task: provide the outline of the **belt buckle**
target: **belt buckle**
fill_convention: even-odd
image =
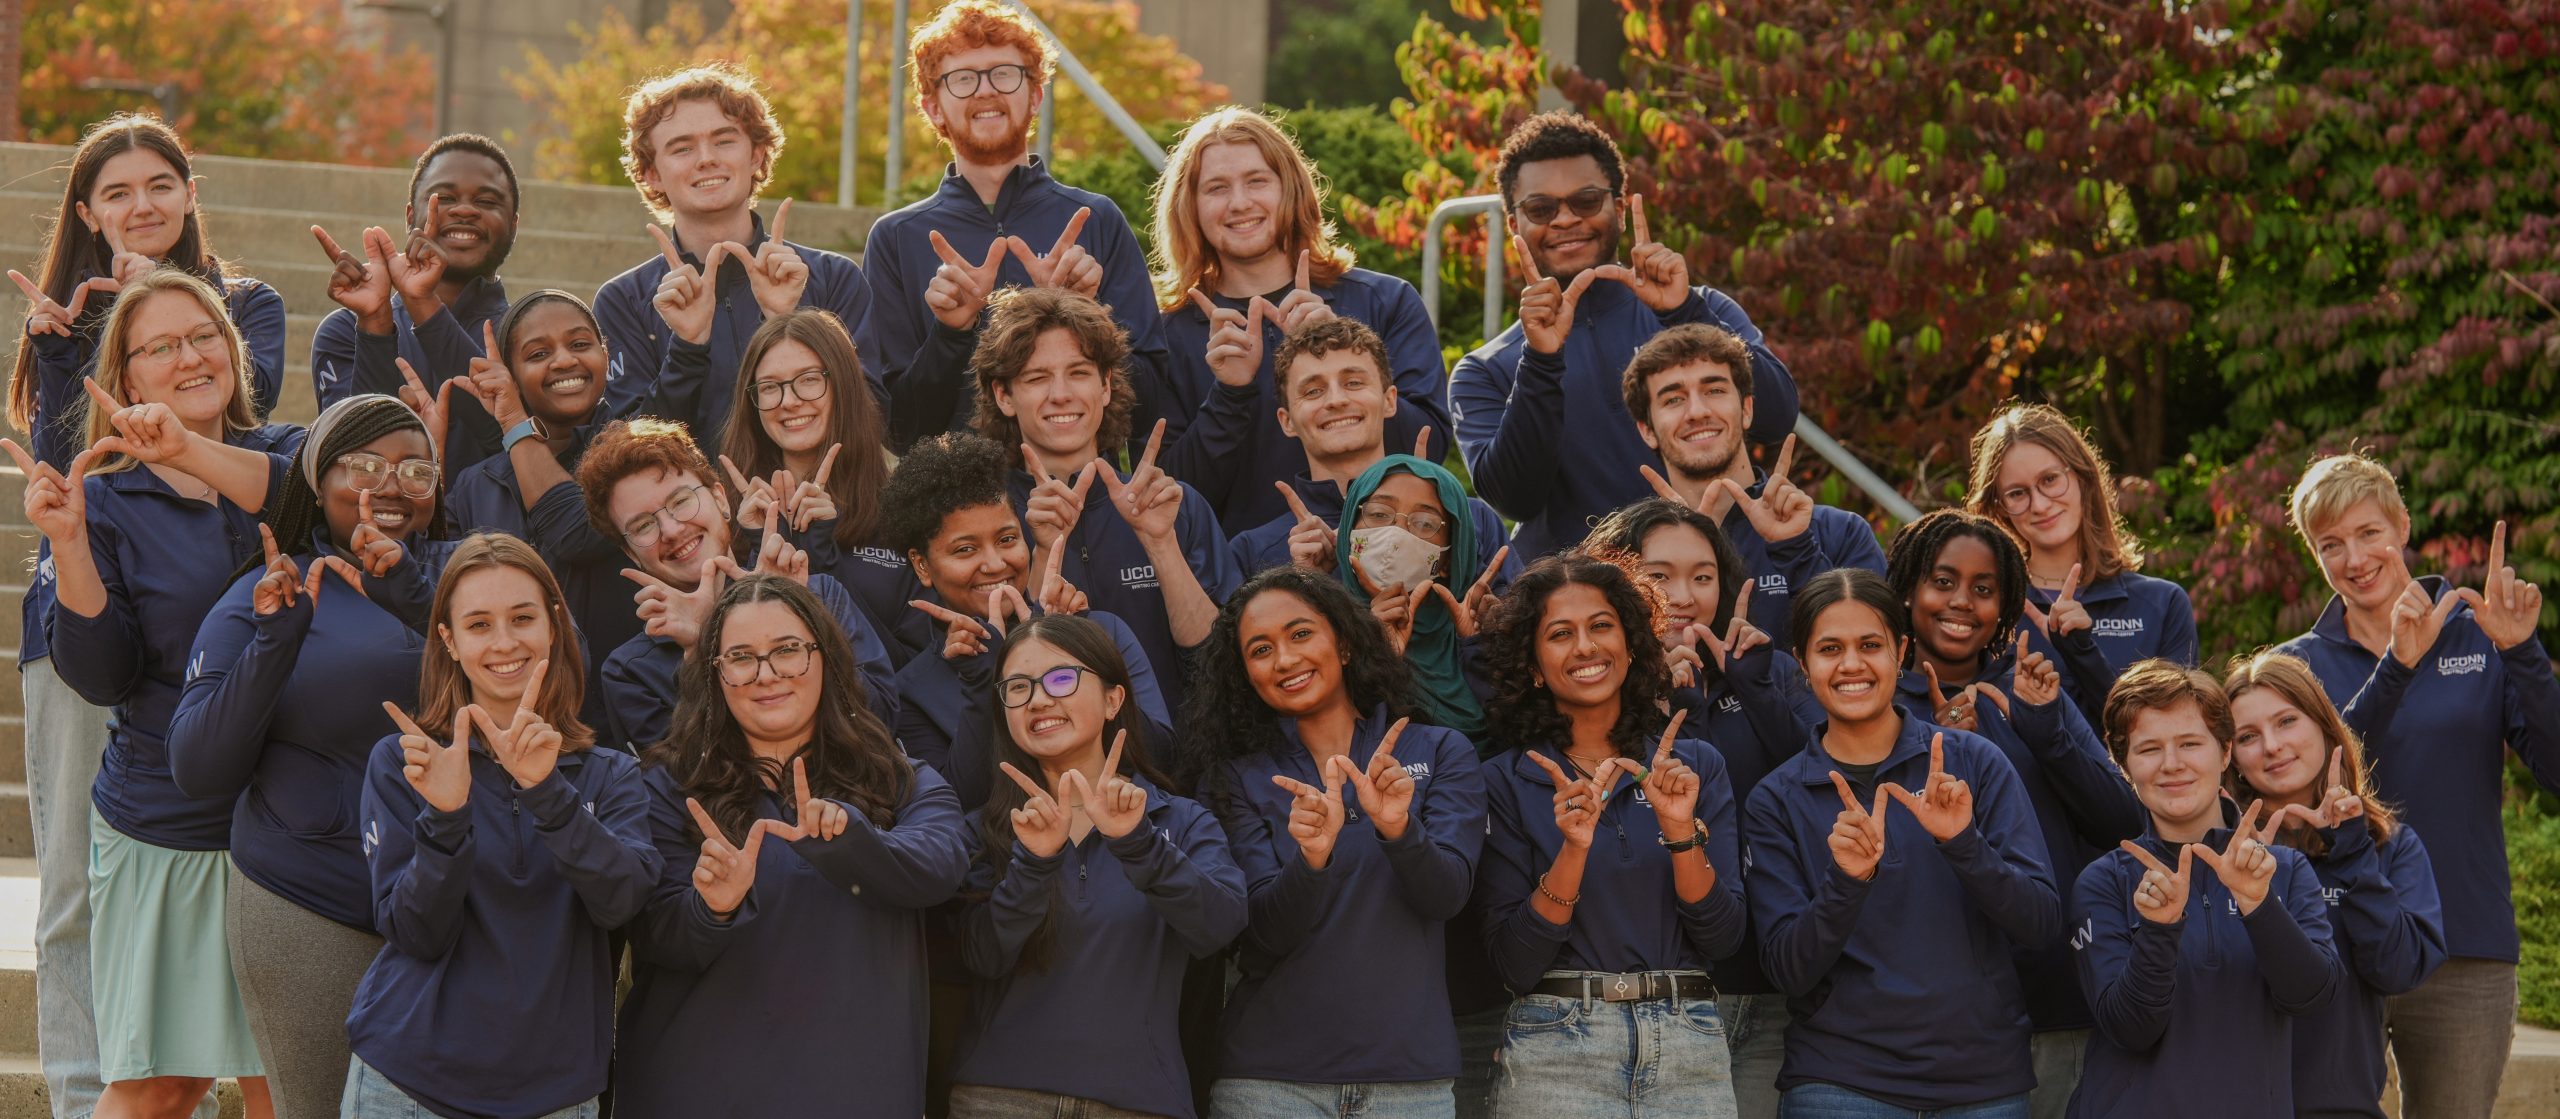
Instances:
[[[1635,977],[1623,973],[1607,976],[1604,980],[1604,1000],[1620,1002],[1634,1000],[1640,997]]]

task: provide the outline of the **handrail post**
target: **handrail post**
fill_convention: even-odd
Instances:
[[[1100,109],[1110,123],[1125,136],[1154,170],[1162,171],[1167,155],[1146,131],[1094,77],[1048,25],[1022,0],[1010,0],[1011,6],[1056,48],[1059,69]]]
[[[893,5],[890,47],[891,62],[886,115],[889,126],[887,130],[882,204],[884,208],[896,208],[902,180],[907,119],[904,115],[907,72],[905,61],[908,50],[910,0],[895,0]]]
[[[846,58],[843,66],[840,133],[840,152],[837,181],[838,206],[850,208],[856,205],[857,151],[858,146],[859,58],[861,40],[863,0],[846,0],[845,30]],[[888,112],[894,130],[897,115],[894,93]]]
[[[1435,207],[1427,220],[1423,235],[1423,254],[1421,296],[1436,331],[1439,321],[1440,265],[1444,255],[1440,238],[1442,227],[1459,216],[1486,211],[1491,222],[1499,222],[1500,195],[1486,194],[1449,199]],[[1497,250],[1488,262],[1483,335],[1488,339],[1498,332],[1503,299],[1501,292],[1502,262]],[[1489,243],[1498,244],[1497,225],[1488,229]]]

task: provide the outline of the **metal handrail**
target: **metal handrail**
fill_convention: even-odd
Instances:
[[[1498,236],[1502,198],[1497,194],[1463,196],[1445,201],[1433,209],[1424,229],[1420,294],[1436,333],[1439,325],[1443,226],[1458,218],[1480,212],[1487,214],[1488,226],[1482,337],[1489,342],[1503,327],[1505,253],[1502,238]],[[1798,440],[1817,453],[1890,516],[1906,524],[1921,516],[1917,508],[1800,410],[1794,429]]]

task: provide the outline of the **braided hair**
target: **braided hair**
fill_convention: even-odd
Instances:
[[[1992,552],[1997,580],[1998,621],[1983,648],[1994,651],[2009,643],[2023,614],[2029,576],[2024,555],[2000,524],[1988,517],[1955,508],[1942,508],[1926,514],[1897,533],[1888,552],[1886,580],[1896,601],[1907,611],[1918,584],[1932,571],[1945,547],[1959,537],[1979,540]],[[1916,645],[1907,657],[1917,657]]]
[[[402,431],[426,432],[419,416],[397,399],[379,394],[361,394],[343,400],[325,410],[312,426],[313,437],[307,440],[286,475],[278,498],[264,509],[260,520],[272,530],[280,550],[293,555],[310,550],[312,535],[326,524],[322,498],[310,479],[323,476],[338,458],[361,449],[382,437]],[[446,536],[444,504],[440,499],[420,536],[430,539]],[[235,572],[235,578],[263,566],[263,560],[255,557]]]

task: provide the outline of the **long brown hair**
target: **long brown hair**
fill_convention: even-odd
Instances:
[[[1335,229],[1322,215],[1323,186],[1318,171],[1272,119],[1252,109],[1231,105],[1214,109],[1191,124],[1170,154],[1154,189],[1156,293],[1163,310],[1185,306],[1192,287],[1216,284],[1221,263],[1199,227],[1196,201],[1202,152],[1213,144],[1242,143],[1256,148],[1280,184],[1280,212],[1274,214],[1274,246],[1294,262],[1298,251],[1310,252],[1310,283],[1330,286],[1353,265],[1354,253],[1337,239]]]
[[[2016,539],[2022,551],[2031,550],[1998,500],[1998,474],[2007,455],[2021,444],[2035,444],[2051,452],[2076,479],[2081,495],[2080,549],[2083,566],[2083,585],[2142,567],[2143,559],[2138,541],[2124,528],[2115,503],[2115,488],[2109,468],[2078,427],[2051,405],[2020,403],[2007,407],[1976,433],[1970,445],[1971,473],[1967,507],[1974,513],[1991,518]]]
[[[2362,801],[2367,829],[2376,844],[2388,842],[2397,827],[2396,812],[2373,792],[2360,738],[2350,729],[2308,665],[2292,655],[2268,651],[2233,658],[2223,687],[2232,702],[2252,689],[2265,688],[2313,720],[2331,750],[2345,751],[2343,774],[2347,787]],[[2326,841],[2311,829],[2287,826],[2280,838],[2313,854],[2325,853]],[[2240,803],[2266,795],[2250,785],[2236,763],[2226,771],[2225,786]],[[2315,781],[2324,781],[2328,759],[2325,755],[2317,765]]]
[[[470,575],[484,570],[513,569],[529,575],[540,588],[551,631],[543,689],[535,701],[535,713],[563,735],[563,751],[586,750],[594,745],[596,735],[578,717],[584,698],[585,670],[581,648],[556,578],[532,545],[503,533],[477,533],[464,540],[444,564],[432,606],[418,690],[417,723],[431,734],[444,733],[462,708],[472,702],[471,685],[447,639],[456,588]],[[506,719],[510,712],[491,711],[492,719]]]
[[[132,151],[150,151],[168,163],[181,180],[191,180],[191,162],[179,135],[154,115],[122,112],[92,127],[73,153],[60,212],[48,240],[38,282],[47,297],[67,304],[73,289],[84,277],[109,275],[112,255],[103,231],[89,229],[78,213],[111,158]],[[219,288],[223,279],[222,266],[207,247],[198,211],[192,206],[184,216],[180,237],[166,258],[172,265],[188,270]],[[22,336],[5,416],[14,427],[32,432],[38,404],[33,344]]]
[[[223,416],[225,435],[251,430],[257,426],[251,375],[251,362],[243,336],[229,316],[227,305],[213,286],[193,274],[164,266],[125,286],[117,296],[99,333],[100,341],[92,377],[114,399],[133,404],[126,391],[129,353],[138,341],[130,337],[141,305],[154,295],[168,291],[192,296],[208,313],[225,339],[233,375],[232,393]],[[84,446],[115,432],[108,414],[101,409],[82,405],[86,415]],[[91,469],[93,475],[130,469],[137,461],[125,454],[114,454]]]
[[[763,413],[755,407],[756,373],[770,352],[784,341],[795,341],[812,350],[826,376],[829,393],[828,441],[842,446],[826,486],[838,512],[832,534],[838,547],[847,550],[869,544],[880,512],[879,496],[890,472],[884,454],[885,424],[862,367],[854,343],[841,320],[823,308],[803,308],[766,320],[750,337],[738,367],[730,420],[723,435],[722,453],[751,478],[767,477],[784,467],[782,450],[763,427]]]

